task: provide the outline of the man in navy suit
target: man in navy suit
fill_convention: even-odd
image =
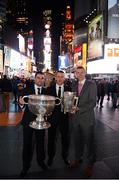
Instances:
[[[25,108],[24,113],[22,118],[23,132],[23,152],[22,156],[23,160],[23,168],[20,175],[23,177],[26,175],[31,165],[31,162],[33,154],[33,134],[35,137],[36,147],[37,161],[39,166],[44,170],[48,169],[47,168],[46,164],[44,163],[45,157],[45,130],[39,130],[31,128],[29,125],[30,122],[35,120],[36,116],[29,110],[28,105],[25,105],[25,100],[24,102],[23,96],[26,95],[37,94],[35,95],[42,94],[46,94],[46,89],[44,88],[45,76],[42,72],[36,72],[35,77],[35,83],[31,86],[24,89],[22,93],[22,96],[20,96],[19,101],[20,105],[25,106]]]
[[[48,166],[51,166],[53,162],[56,152],[56,143],[58,130],[59,130],[61,135],[62,153],[62,157],[66,165],[69,165],[68,157],[69,153],[70,134],[69,131],[69,117],[68,113],[65,114],[61,105],[57,106],[55,106],[54,110],[52,113],[52,114],[48,119],[49,123],[50,121],[51,126],[48,130],[48,162]],[[54,85],[48,88],[48,94],[57,97],[62,98],[63,96],[64,91],[71,91],[71,88],[65,84],[65,75],[63,71],[58,71],[55,78],[56,82]]]

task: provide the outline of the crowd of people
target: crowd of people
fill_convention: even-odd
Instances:
[[[103,108],[103,104],[104,98],[107,94],[107,100],[110,101],[111,99],[112,103],[112,107],[115,109],[119,107],[119,80],[105,81],[107,80],[103,79],[101,80],[96,83],[97,85],[97,106],[98,104],[100,108]]]
[[[95,127],[95,115],[94,110],[97,104],[101,108],[103,108],[103,103],[104,97],[107,93],[107,99],[108,101],[112,99],[112,104],[113,108],[117,108],[119,105],[118,99],[119,95],[119,82],[118,80],[110,82],[104,80],[96,81],[89,79],[84,68],[81,66],[76,68],[74,75],[75,75],[75,79],[71,80],[66,80],[64,71],[57,71],[49,87],[45,86],[45,74],[42,72],[36,72],[34,80],[16,77],[10,80],[5,75],[0,81],[0,85],[1,93],[5,94],[4,98],[8,97],[11,91],[14,95],[14,103],[18,103],[18,104],[23,111],[23,116],[21,122],[22,127],[23,125],[23,149],[22,156],[23,166],[19,177],[25,177],[30,169],[34,150],[36,147],[36,156],[38,165],[45,171],[49,169],[52,165],[54,161],[57,149],[56,150],[58,134],[60,133],[61,137],[61,156],[66,166],[70,168],[77,168],[83,161],[85,156],[87,164],[84,174],[86,177],[90,177],[93,172],[93,166],[96,160],[96,150]],[[53,112],[47,117],[47,121],[52,125],[47,129],[47,133],[45,129],[38,130],[30,127],[28,124],[36,119],[36,115],[31,112],[28,107],[24,99],[24,95],[39,94],[54,96],[62,99],[65,91],[75,92],[78,99],[77,106],[72,107],[72,112],[65,112],[61,105],[55,106]],[[74,151],[74,155],[73,160],[69,160],[70,154],[70,150],[71,142],[73,142]],[[70,128],[70,122],[72,122],[72,131]],[[47,143],[45,137],[47,135]],[[6,107],[8,104],[6,102]],[[48,158],[46,162],[47,156]]]

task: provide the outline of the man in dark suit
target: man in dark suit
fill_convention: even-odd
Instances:
[[[22,119],[23,131],[23,152],[22,156],[23,160],[23,168],[21,172],[21,177],[25,176],[31,165],[31,162],[33,154],[33,135],[35,135],[36,148],[37,160],[39,166],[44,170],[48,169],[44,162],[45,158],[45,130],[39,130],[31,128],[29,125],[30,122],[35,120],[36,116],[29,110],[28,105],[25,105],[25,100],[24,102],[23,96],[26,95],[37,94],[35,95],[42,94],[46,94],[46,89],[42,86],[44,86],[45,79],[45,75],[41,72],[36,72],[35,77],[35,83],[31,86],[24,89],[22,93],[22,96],[20,96],[19,101],[20,105],[24,106],[24,105],[26,106],[24,112]]]
[[[94,137],[95,121],[94,108],[96,104],[96,100],[97,92],[96,84],[90,80],[85,79],[86,72],[84,68],[82,66],[76,68],[76,72],[77,82],[75,81],[72,88],[73,88],[73,91],[77,92],[77,96],[79,97],[77,108],[74,108],[73,127],[73,135],[72,133],[73,138],[75,155],[75,160],[71,163],[71,167],[77,167],[82,162],[84,155],[84,151],[86,148],[86,156],[88,164],[85,170],[85,175],[88,176],[92,175],[92,170],[93,164],[95,160],[95,144]]]
[[[48,162],[48,166],[51,166],[53,162],[54,157],[56,153],[56,142],[58,130],[59,130],[61,134],[62,152],[62,157],[66,165],[69,165],[68,157],[69,151],[70,136],[69,129],[69,117],[67,112],[66,115],[63,111],[63,109],[62,105],[58,105],[60,106],[55,106],[54,111],[53,111],[51,116],[48,119],[48,120],[51,124],[51,126],[48,130],[48,158],[49,156]],[[56,82],[54,85],[48,88],[48,94],[57,97],[62,98],[63,96],[64,91],[69,91],[71,90],[69,86],[68,86],[64,83],[65,81],[65,75],[63,71],[58,71],[55,78]]]

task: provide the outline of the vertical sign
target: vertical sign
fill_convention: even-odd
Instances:
[[[3,72],[3,50],[0,49],[0,72]]]
[[[115,39],[119,39],[119,0],[108,0],[108,38]]]

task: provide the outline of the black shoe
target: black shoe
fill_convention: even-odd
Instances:
[[[47,162],[47,165],[50,166],[53,164],[53,158],[49,158]]]
[[[68,166],[70,166],[70,161],[66,159],[63,159],[65,164]]]
[[[24,178],[27,174],[27,172],[28,170],[23,169],[20,174],[20,178]]]
[[[43,162],[38,165],[43,169],[41,170],[47,170],[48,169],[47,165]]]

